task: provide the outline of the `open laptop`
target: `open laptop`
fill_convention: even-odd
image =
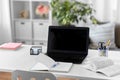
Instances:
[[[85,27],[76,27],[66,26],[68,27],[62,26],[51,26],[49,27],[48,42],[47,51],[47,55],[52,58],[56,61],[69,62],[76,63],[80,63],[84,60],[88,53],[88,49],[89,35],[89,28]]]

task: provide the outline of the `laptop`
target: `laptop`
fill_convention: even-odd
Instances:
[[[65,26],[49,26],[48,39],[47,51],[47,55],[56,61],[68,62],[77,63],[82,63],[83,59],[84,60],[88,53],[88,49],[89,37],[89,28],[87,27],[81,27]]]

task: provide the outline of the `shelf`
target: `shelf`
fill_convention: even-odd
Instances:
[[[49,24],[47,23],[38,22],[34,22],[33,25],[34,34],[32,35],[34,36],[33,40],[46,40],[47,42],[48,34],[48,30]],[[38,34],[39,34],[39,35],[38,36]],[[43,34],[44,34],[44,35],[43,36]]]
[[[51,0],[30,0],[32,1],[36,1],[43,2],[44,1],[45,2],[49,2],[50,4]]]
[[[15,21],[15,31],[16,39],[21,39],[25,40],[23,39],[28,40],[26,39],[31,40],[32,38],[32,26],[31,22],[27,21],[26,22],[24,21]]]
[[[42,45],[47,46],[47,41],[43,40],[37,40],[39,41],[34,40],[34,45]]]
[[[38,1],[33,1],[32,4],[32,19],[41,19],[45,20],[49,19],[49,12],[50,14],[49,6],[49,2],[47,1],[40,1],[42,2]]]
[[[43,22],[47,22],[48,24],[49,20],[47,19],[42,20],[44,19],[34,19],[31,21],[38,22],[42,21]]]
[[[16,42],[23,43],[23,44],[32,45],[32,41],[30,40],[24,40],[16,39],[15,43]]]
[[[50,4],[51,0],[10,0],[10,5],[11,3],[10,7],[11,17],[12,23],[11,21],[12,27],[11,25],[12,29],[12,33],[13,41],[20,42],[27,44],[40,44],[45,45],[47,44],[48,30],[50,24],[51,26],[52,22],[52,13],[50,9]],[[43,15],[44,13],[45,15],[45,16]]]
[[[29,0],[11,0],[14,1],[31,1]]]
[[[31,19],[23,19],[22,19],[17,18],[12,20],[16,21],[31,21]]]
[[[28,5],[30,5],[29,2],[30,1],[13,1],[13,18],[22,19],[30,19],[30,6]]]

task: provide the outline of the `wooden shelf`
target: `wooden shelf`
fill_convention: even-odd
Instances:
[[[11,72],[0,72],[0,80],[12,80],[11,77],[12,76]]]

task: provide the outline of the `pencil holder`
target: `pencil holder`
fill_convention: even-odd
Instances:
[[[98,48],[98,52],[99,56],[109,57],[108,56],[109,47],[108,49],[107,47],[102,49],[100,48]]]

